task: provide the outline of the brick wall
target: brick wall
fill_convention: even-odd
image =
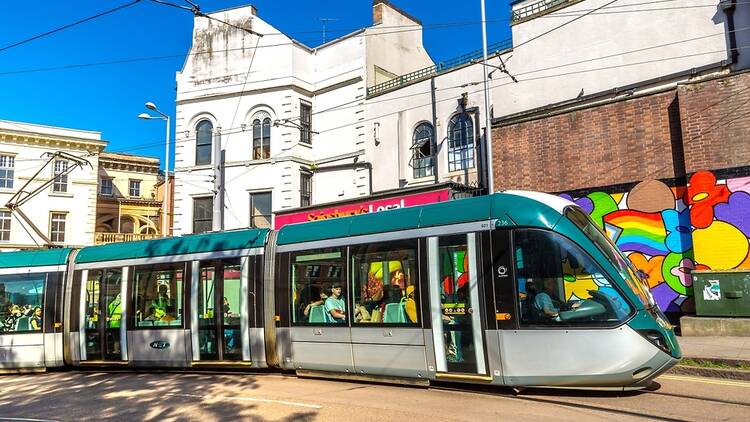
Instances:
[[[681,119],[685,156],[685,166],[688,174],[703,169],[718,169],[750,165],[750,73],[746,72],[723,78],[703,82],[678,86]]]
[[[555,192],[638,181],[653,178],[669,178],[681,175],[679,165],[675,169],[673,155],[672,143],[680,139],[679,125],[670,124],[670,107],[675,102],[675,92],[670,92],[632,99],[496,128],[493,129],[493,166],[496,190],[507,189],[528,189],[551,192]]]

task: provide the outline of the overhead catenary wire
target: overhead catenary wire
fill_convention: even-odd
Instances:
[[[155,56],[134,57],[87,63],[82,63],[25,69],[1,71],[0,76],[7,76],[30,73],[57,71],[79,69],[102,66],[127,64],[140,62],[164,60],[176,58],[184,59],[191,56],[245,50],[252,48],[265,48],[294,45],[294,40],[290,42],[260,45],[256,47],[241,47],[189,53],[179,53]],[[406,28],[413,28],[404,30],[395,31],[375,32],[368,34],[356,34],[351,37],[375,36],[429,29],[443,29],[458,26],[480,24],[482,21],[459,21],[453,22],[438,23],[429,25],[402,25],[367,27],[363,29]],[[716,3],[712,5],[698,5],[676,6],[672,9],[684,9],[708,7],[716,7]],[[632,5],[644,5],[679,0],[659,0],[650,2],[637,3]],[[648,12],[656,9],[634,9],[626,12]],[[276,33],[263,34],[266,36],[281,35],[289,36],[285,33],[280,32]],[[559,17],[557,13],[540,16],[542,18]],[[288,34],[301,33],[316,33],[321,31],[288,32]],[[631,5],[614,5],[607,7],[627,7]],[[741,1],[736,4],[750,3],[750,1]],[[487,19],[488,22],[503,21]],[[597,14],[605,14],[610,12],[600,12]],[[587,10],[602,10],[600,9],[585,9]]]
[[[534,78],[519,79],[520,82],[552,78],[612,69],[630,67],[643,64],[653,63],[665,60],[672,60],[720,53],[726,50],[714,50],[705,52],[688,54],[650,60],[573,71],[546,75]],[[559,65],[517,73],[515,76],[520,77],[585,63],[597,61],[602,58],[597,57],[589,59],[566,63]],[[312,115],[349,108],[357,107],[365,105],[365,98],[360,98],[330,107],[330,108],[313,112]],[[374,100],[366,101],[368,105],[408,98],[429,95],[429,91],[413,93],[395,97],[391,97],[380,100]],[[163,145],[163,140],[133,145],[121,150],[110,150],[110,152],[125,152]],[[672,45],[682,42],[687,42],[702,38],[698,37],[682,41],[638,49],[613,55],[618,56],[659,48],[664,45]],[[444,91],[478,84],[482,81],[468,81],[460,84],[439,88],[435,91]],[[187,136],[180,139],[175,139],[171,144],[175,144],[195,141],[194,137]],[[222,129],[223,134],[234,130],[234,133],[246,131],[241,126]],[[324,129],[318,133],[323,133],[344,127],[363,123],[359,121],[330,129]],[[513,82],[500,84],[493,81],[492,88],[508,85]],[[431,103],[413,107],[409,109],[425,107]],[[738,29],[737,31],[750,29],[750,27]],[[737,49],[746,49],[750,47],[742,46]],[[725,35],[721,34],[712,34],[709,36]],[[289,119],[294,120],[298,116]],[[377,118],[388,116],[384,115]],[[470,91],[474,93],[479,91]]]
[[[10,49],[56,33],[81,24],[101,17],[132,6],[140,2],[142,0],[134,0],[129,3],[119,6],[97,14],[77,21],[57,28],[31,37],[0,48],[0,52],[5,51]]]

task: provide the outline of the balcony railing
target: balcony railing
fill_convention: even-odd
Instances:
[[[513,23],[525,19],[543,11],[554,8],[563,4],[576,2],[580,0],[541,0],[541,1],[516,9],[511,12],[511,23]]]
[[[99,245],[104,244],[122,242],[145,240],[153,239],[162,237],[160,236],[162,235],[154,234],[121,233],[99,232],[95,232],[95,244]]]
[[[399,88],[410,83],[426,79],[442,73],[459,66],[466,64],[483,57],[483,50],[480,49],[446,61],[440,62],[435,65],[414,71],[397,77],[388,81],[372,86],[367,89],[367,96],[371,96]],[[494,44],[488,45],[488,54],[495,54],[512,48],[512,39],[507,39]]]

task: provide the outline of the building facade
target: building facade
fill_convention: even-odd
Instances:
[[[384,0],[373,5],[373,25],[313,49],[283,34],[260,18],[252,6],[217,12],[211,16],[234,25],[229,26],[201,17],[195,19],[192,48],[183,68],[177,75],[177,136],[175,158],[175,202],[174,233],[179,234],[243,227],[270,227],[275,211],[369,195],[372,191],[371,158],[368,153],[364,100],[367,87],[394,75],[418,69],[432,63],[422,46],[421,31],[395,33],[380,28],[402,25],[419,25],[418,21]],[[214,168],[220,163],[222,152],[225,156],[223,171],[224,195],[216,195]],[[214,213],[223,211],[223,219],[214,225]],[[215,195],[217,200],[223,196],[224,207],[214,206]]]
[[[98,171],[99,185],[96,209],[96,222],[95,243],[99,244],[126,241],[151,239],[162,235],[162,203],[157,191],[163,183],[159,170],[159,159],[148,157],[117,153],[102,152],[99,156],[99,167]]]
[[[750,62],[748,25],[750,16],[748,5],[728,0],[712,8],[681,7],[679,31],[667,22],[675,17],[674,10],[649,10],[648,37],[626,34],[617,43],[602,37],[592,45],[622,44],[627,56],[619,57],[604,49],[592,57],[609,57],[585,64],[594,68],[572,72],[545,104],[527,102],[527,109],[499,115],[493,122],[493,171],[497,189],[532,189],[563,194],[578,203],[627,255],[634,266],[648,274],[648,282],[660,308],[673,317],[695,312],[694,295],[702,293],[704,286],[693,286],[693,270],[750,270],[750,198],[747,187],[750,182],[750,155],[746,146],[750,128],[746,104],[750,101]],[[565,3],[549,9],[533,9],[530,1],[514,5],[515,31],[531,37],[548,27],[548,16],[569,17],[599,4],[595,1]],[[630,21],[626,2],[621,10],[598,19],[610,28],[624,28]],[[590,91],[591,82],[585,75],[612,74],[615,86],[600,85]],[[585,34],[586,24],[575,22],[565,32]],[[573,96],[580,85],[582,95]]]
[[[84,246],[93,244],[96,221],[98,155],[106,146],[99,132],[94,132],[0,120],[0,226],[0,250],[30,249],[46,246]],[[35,195],[17,194],[21,190],[28,193],[38,191]],[[17,209],[6,205],[10,201],[17,205]]]

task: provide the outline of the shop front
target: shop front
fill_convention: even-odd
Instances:
[[[308,207],[277,212],[274,221],[274,228],[279,229],[285,225],[334,218],[377,212],[407,207],[427,204],[474,196],[476,191],[465,186],[453,183],[444,183],[423,187],[410,188],[385,191],[366,197],[332,203],[320,204]]]

